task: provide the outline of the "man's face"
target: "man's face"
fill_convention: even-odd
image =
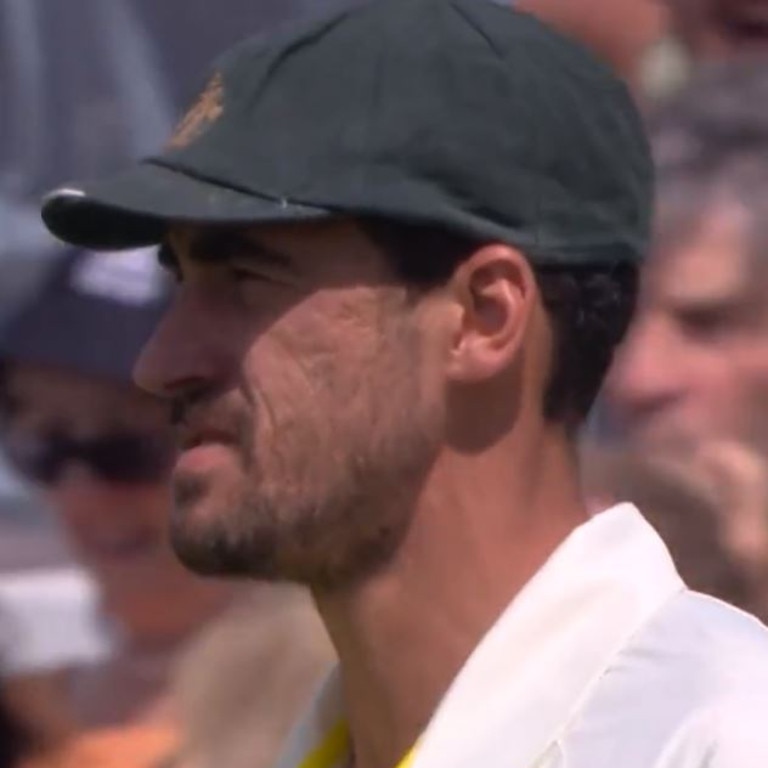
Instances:
[[[696,58],[715,59],[755,50],[765,50],[768,45],[768,0],[670,0],[672,15],[680,36],[688,46]]]
[[[337,222],[240,230],[187,227],[173,229],[167,242],[180,280],[175,302],[141,357],[136,373],[140,385],[174,400],[181,452],[172,479],[175,502],[171,538],[181,559],[193,569],[208,573],[294,580],[320,585],[349,581],[388,561],[407,530],[411,506],[437,453],[443,432],[435,344],[430,344],[429,300],[416,301],[394,279],[382,256],[352,222]]]
[[[764,439],[768,431],[768,274],[762,256],[749,253],[749,218],[742,208],[725,203],[715,203],[709,211],[704,211],[690,235],[657,250],[647,266],[637,314],[624,345],[620,349],[608,383],[608,396],[632,439],[644,446],[670,446],[696,444],[709,438]]]
[[[92,572],[102,587],[114,597],[146,594],[148,589],[164,591],[191,580],[175,561],[167,542],[168,497],[167,483],[173,451],[164,407],[133,389],[61,370],[27,363],[13,363],[8,370],[5,387],[10,409],[4,436],[9,456],[41,486],[81,562]]]

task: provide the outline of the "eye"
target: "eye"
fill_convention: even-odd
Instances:
[[[733,319],[724,308],[692,308],[678,314],[681,324],[689,336],[704,340],[714,340],[730,333],[734,327]]]

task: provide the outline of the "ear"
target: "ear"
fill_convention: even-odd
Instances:
[[[537,291],[535,276],[527,260],[520,251],[508,245],[492,244],[479,249],[457,269],[449,285],[453,299],[458,306],[458,321],[450,353],[447,376],[454,381],[463,383],[478,382],[490,379],[507,369],[518,359],[535,302]]]

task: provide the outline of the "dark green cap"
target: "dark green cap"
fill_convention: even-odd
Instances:
[[[221,58],[207,87],[177,129],[165,150],[113,179],[73,185],[52,192],[44,201],[43,218],[53,233],[67,242],[95,249],[135,247],[160,242],[170,220],[232,225],[300,221],[339,215],[366,215],[441,226],[482,240],[507,242],[522,248],[537,263],[578,263],[640,259],[647,245],[652,195],[652,164],[641,120],[625,86],[587,51],[526,14],[481,0],[378,0],[279,33],[242,42]]]

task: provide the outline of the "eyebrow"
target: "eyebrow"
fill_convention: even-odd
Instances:
[[[205,264],[222,263],[240,257],[246,257],[262,264],[283,268],[289,268],[293,265],[292,258],[283,252],[269,247],[239,232],[219,232],[214,231],[204,233],[195,238],[190,246],[189,255],[192,260]],[[176,275],[180,273],[179,258],[167,238],[159,245],[157,256],[160,265]]]

